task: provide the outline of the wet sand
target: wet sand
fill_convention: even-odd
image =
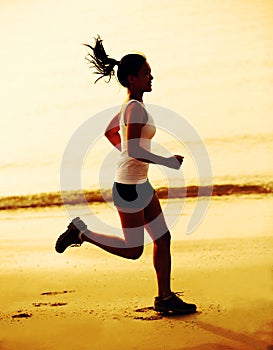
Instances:
[[[66,214],[58,208],[45,211],[37,211],[30,215],[28,211],[17,211],[17,220],[5,218],[1,225],[3,232],[1,240],[1,276],[0,291],[1,299],[0,322],[0,350],[27,349],[59,349],[119,349],[224,350],[272,349],[272,256],[273,236],[260,234],[254,224],[252,237],[208,238],[205,233],[212,228],[212,222],[209,216],[200,229],[205,231],[203,238],[193,237],[182,240],[173,239],[172,246],[173,267],[172,272],[172,287],[174,291],[181,292],[183,300],[197,303],[198,312],[192,315],[178,316],[167,316],[156,313],[152,310],[153,299],[157,292],[154,270],[152,264],[152,245],[147,245],[142,257],[136,261],[126,261],[101,251],[92,245],[86,244],[79,248],[71,248],[61,256],[54,252],[55,235],[64,229],[67,219]],[[181,225],[179,220],[173,230],[176,237]],[[102,206],[98,206],[97,211],[108,211]]]

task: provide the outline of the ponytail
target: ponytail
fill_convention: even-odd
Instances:
[[[112,76],[115,76],[115,72],[114,67],[118,64],[117,76],[118,80],[122,86],[129,88],[128,77],[130,75],[137,76],[138,73],[141,67],[146,61],[146,57],[141,54],[130,54],[126,55],[119,61],[109,57],[106,53],[101,40],[99,34],[95,40],[95,45],[93,48],[91,45],[83,44],[93,51],[87,54],[86,58],[90,65],[91,64],[90,68],[96,68],[94,74],[99,74],[100,76],[94,83],[104,77],[109,77],[108,83],[111,80]]]
[[[101,75],[94,83],[95,83],[99,80],[104,77],[109,77],[108,83],[111,79],[113,75],[114,76],[115,74],[114,67],[119,64],[119,61],[109,57],[106,53],[104,48],[102,44],[102,41],[99,35],[95,39],[95,45],[93,48],[91,45],[85,44],[84,45],[91,49],[93,53],[88,53],[86,57],[85,57],[87,61],[91,64],[90,68],[95,68],[97,71],[93,73]]]

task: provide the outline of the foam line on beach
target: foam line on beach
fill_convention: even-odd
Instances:
[[[25,195],[11,196],[0,197],[0,210],[27,208],[38,208],[47,207],[62,206],[63,204],[74,205],[84,204],[85,200],[89,203],[103,203],[106,201],[112,201],[112,197],[111,190],[94,190],[55,192],[41,193]],[[207,196],[211,194],[214,197],[220,196],[241,195],[249,195],[253,194],[266,195],[273,193],[273,188],[269,185],[251,185],[247,184],[243,185],[237,184],[215,184],[213,188],[204,186],[202,187],[194,186],[170,188],[164,187],[157,188],[157,193],[160,199],[175,198],[193,198],[199,196]]]

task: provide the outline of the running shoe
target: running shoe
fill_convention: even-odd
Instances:
[[[78,217],[76,217],[68,226],[67,230],[61,235],[59,237],[57,241],[55,246],[55,250],[59,253],[63,253],[67,247],[72,246],[72,245],[79,246],[82,244],[82,240],[79,237],[79,233],[85,230],[86,230],[87,227],[83,221]]]
[[[165,299],[159,298],[161,297],[156,297],[154,303],[154,310],[159,312],[166,313],[170,312],[180,314],[184,314],[195,313],[196,311],[196,305],[187,303],[180,299],[176,293],[172,292],[169,298]]]

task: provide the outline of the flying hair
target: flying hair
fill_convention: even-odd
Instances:
[[[118,66],[117,72],[117,76],[118,80],[123,87],[129,87],[128,76],[130,75],[137,76],[138,73],[141,67],[146,61],[146,57],[142,54],[138,53],[134,53],[128,54],[121,58],[121,60],[119,61],[109,57],[106,53],[102,43],[102,40],[98,34],[95,40],[95,46],[93,47],[88,44],[82,44],[88,47],[91,51],[85,57],[90,65],[90,68],[96,68],[94,74],[100,74],[99,78],[93,83],[95,83],[99,80],[104,77],[109,77],[108,83],[115,74],[114,66]]]
[[[94,68],[97,70],[93,73],[101,75],[98,79],[96,79],[94,83],[95,83],[99,80],[104,77],[109,77],[108,83],[115,74],[115,72],[114,67],[119,64],[119,61],[109,57],[106,53],[102,43],[102,40],[99,35],[95,39],[95,45],[93,48],[92,46],[87,44],[83,44],[92,50],[92,52],[87,54],[86,59],[90,65],[90,68]]]

